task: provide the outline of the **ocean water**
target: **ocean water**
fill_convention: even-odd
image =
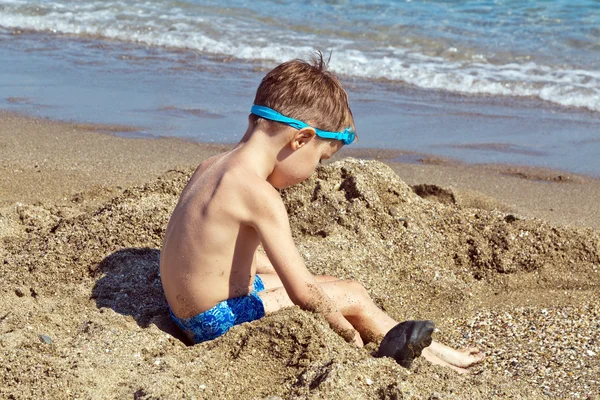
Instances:
[[[145,134],[181,136],[203,141],[233,142],[243,128],[254,91],[264,72],[283,60],[306,57],[317,48],[330,57],[330,68],[340,75],[348,89],[361,137],[360,146],[396,148],[455,157],[471,162],[504,162],[546,166],[600,175],[600,0],[555,0],[391,1],[339,0],[286,2],[279,0],[207,0],[87,1],[71,0],[0,0],[0,106],[55,118],[138,125]]]
[[[245,1],[153,0],[87,1],[73,0],[49,1],[3,0],[0,4],[0,26],[6,29],[22,29],[87,37],[91,36],[172,48],[190,49],[213,55],[228,56],[246,60],[279,62],[296,57],[303,57],[315,48],[333,52],[331,66],[336,72],[355,77],[401,81],[420,87],[457,92],[509,96],[529,96],[562,105],[600,111],[600,0],[557,0],[391,1],[338,0],[289,2],[261,0]]]

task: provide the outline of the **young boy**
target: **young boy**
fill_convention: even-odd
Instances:
[[[286,211],[277,189],[297,184],[307,179],[322,160],[330,158],[345,144],[350,144],[354,139],[354,123],[346,93],[337,78],[329,72],[320,54],[312,64],[299,60],[283,63],[267,74],[258,87],[247,130],[239,144],[229,151],[204,161],[196,170],[183,191],[167,227],[160,262],[161,279],[173,319],[194,343],[213,339],[223,334],[234,325],[258,319],[265,315],[293,305],[322,314],[334,330],[348,341],[360,346],[367,340],[387,334],[398,323],[377,307],[361,284],[351,280],[340,280],[330,276],[313,276],[306,267],[293,241]],[[478,350],[470,348],[458,351],[433,341],[421,354],[432,363],[448,366],[460,372],[467,372],[465,368],[483,359]],[[268,256],[256,251],[260,243]]]

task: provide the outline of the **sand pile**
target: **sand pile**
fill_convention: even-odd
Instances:
[[[369,354],[377,345],[354,349],[330,330],[323,318],[292,308],[236,328],[215,341],[188,348],[169,319],[158,275],[159,246],[170,213],[192,170],[170,171],[155,182],[129,189],[109,200],[88,202],[89,194],[74,194],[72,205],[13,205],[1,211],[0,275],[4,284],[0,296],[0,398],[22,398],[258,398],[487,398],[497,395],[532,398],[597,394],[600,386],[598,306],[591,300],[599,293],[600,235],[592,230],[558,228],[510,214],[455,206],[444,188],[411,188],[382,163],[348,159],[320,168],[308,181],[283,193],[297,244],[311,271],[360,280],[378,304],[396,319],[433,318],[439,325],[438,337],[451,344],[478,344],[489,354],[488,361],[466,377],[419,360],[409,372],[388,359],[375,359]]]

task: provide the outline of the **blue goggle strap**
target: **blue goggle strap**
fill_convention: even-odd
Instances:
[[[331,132],[318,129],[311,126],[302,121],[287,117],[272,109],[264,106],[253,105],[251,109],[251,113],[259,117],[274,121],[283,123],[299,130],[308,127],[314,129],[317,135],[322,138],[339,140],[343,142],[345,145],[350,144],[355,140],[355,133],[351,127],[347,127],[341,132]]]

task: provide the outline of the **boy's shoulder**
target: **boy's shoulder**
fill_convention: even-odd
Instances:
[[[253,173],[251,173],[243,169],[238,169],[229,172],[231,173],[228,177],[229,181],[238,186],[240,190],[240,194],[246,199],[248,207],[255,212],[262,214],[265,208],[270,209],[284,207],[283,202],[279,193],[269,182]]]
[[[279,191],[275,188],[266,180],[242,168],[237,170],[229,177],[235,181],[239,188],[239,192],[242,197],[248,212],[246,222],[258,229],[266,223],[286,224],[288,217],[287,212]]]
[[[247,220],[252,220],[270,215],[274,212],[278,212],[285,211],[285,207],[278,191],[269,182],[252,171],[244,165],[234,163],[223,167],[218,173],[219,186],[225,189],[232,202],[240,206],[244,205],[244,209],[248,210]],[[219,160],[222,155],[208,159],[199,165],[196,171],[200,174],[209,173],[209,171]]]
[[[224,183],[228,186],[234,186],[246,190],[253,187],[264,190],[275,189],[267,182],[261,178],[246,167],[235,163],[231,163],[219,164],[228,153],[223,153],[207,159],[198,165],[193,175],[204,176],[209,176],[215,172],[220,184]]]

